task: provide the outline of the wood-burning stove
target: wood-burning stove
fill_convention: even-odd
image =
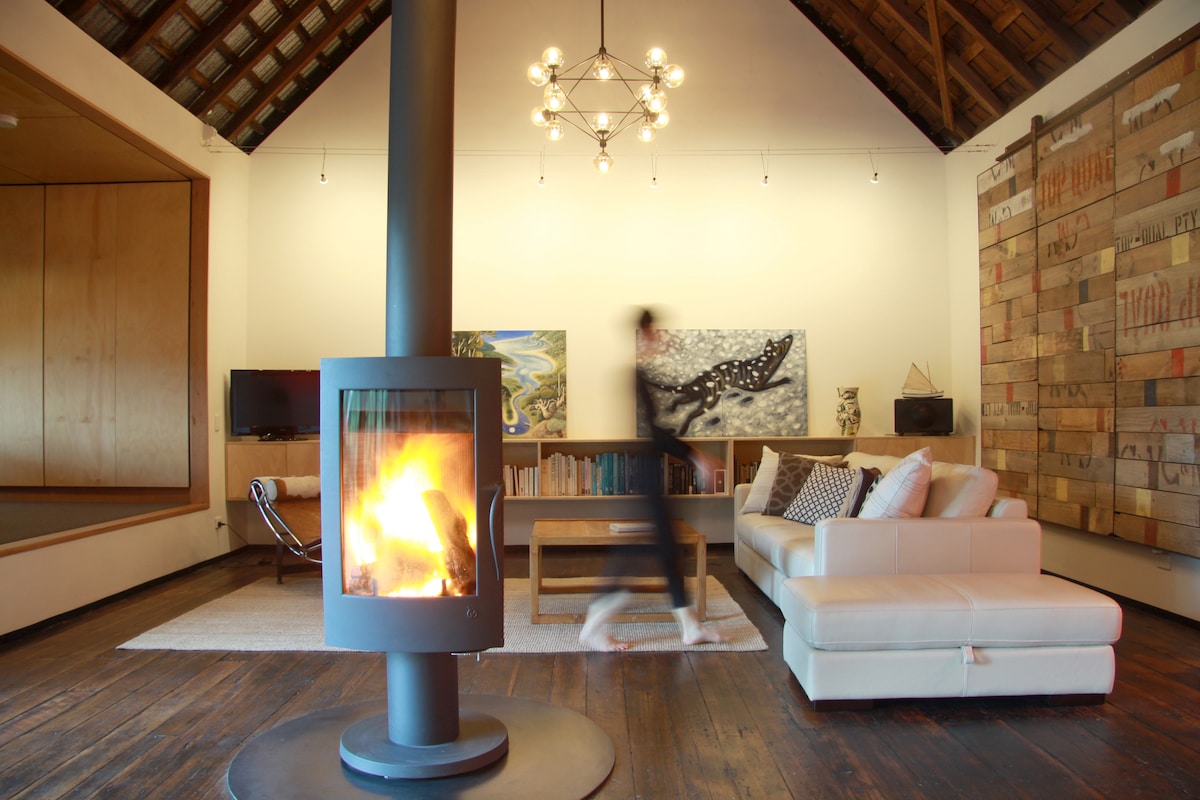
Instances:
[[[440,357],[323,359],[321,367],[322,437],[321,441],[323,577],[326,642],[332,645],[387,653],[388,712],[356,723],[342,735],[341,759],[353,769],[388,778],[426,778],[466,772],[489,764],[507,752],[507,734],[499,720],[459,710],[457,666],[451,653],[480,651],[503,644],[503,542],[500,434],[499,360]]]

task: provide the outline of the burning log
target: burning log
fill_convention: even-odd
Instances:
[[[434,489],[423,492],[422,497],[445,553],[444,562],[450,577],[450,594],[475,594],[476,575],[475,566],[476,556],[467,536],[467,525],[465,517],[454,509],[442,491]]]

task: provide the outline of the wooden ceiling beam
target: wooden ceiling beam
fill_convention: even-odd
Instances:
[[[221,135],[233,142],[245,127],[256,124],[256,117],[267,106],[277,102],[275,97],[312,61],[331,36],[310,39],[264,86],[254,97],[254,101],[245,105],[222,126]],[[327,20],[331,34],[344,29],[352,19],[366,9],[371,0],[348,0],[332,19]]]
[[[83,17],[87,15],[90,11],[100,4],[101,0],[66,0],[55,8],[74,23],[79,24]]]
[[[997,118],[1008,110],[1007,106],[978,72],[970,66],[966,54],[950,52],[944,55],[945,64],[949,77],[952,78],[986,110],[991,118]],[[904,3],[891,0],[882,0],[880,7],[892,16],[897,23],[914,39],[924,44],[932,50],[931,40],[932,36],[926,22]],[[982,44],[975,43],[972,48],[983,48]],[[943,119],[947,118],[943,107]]]
[[[855,35],[870,47],[862,48],[863,52],[871,52],[890,65],[920,94],[931,107],[939,108],[941,104],[930,83],[923,73],[890,42],[870,21],[864,13],[851,6],[842,12]]]
[[[938,0],[926,0],[925,4],[929,27],[929,39],[935,67],[938,88],[940,96],[940,104],[944,126],[948,129],[953,129],[953,114],[947,72],[947,68],[938,16]]]
[[[1018,52],[993,30],[986,19],[977,10],[970,6],[963,5],[957,0],[941,0],[942,8],[970,33],[979,40],[998,58],[1007,65],[1014,78],[1027,90],[1035,90],[1041,86],[1042,80],[1035,70],[1030,66]]]
[[[213,20],[211,24],[199,33],[180,54],[178,59],[172,63],[171,68],[160,75],[157,84],[160,88],[169,93],[175,89],[182,80],[192,73],[211,51],[247,18],[258,4],[257,0],[229,0],[223,12]]]
[[[144,46],[153,38],[165,23],[169,20],[186,4],[186,0],[169,0],[154,14],[147,14],[130,27],[124,34],[120,43],[112,48],[113,54],[127,63]]]
[[[1145,4],[1139,0],[1110,0],[1110,7],[1119,10],[1125,16],[1124,25],[1136,19],[1145,9]]]
[[[253,45],[246,51],[240,54],[237,60],[217,78],[211,91],[206,93],[188,107],[197,116],[202,117],[215,107],[236,84],[250,74],[263,57],[269,54],[311,11],[317,4],[318,0],[305,0],[292,7],[276,21],[270,30],[257,37]]]
[[[1087,44],[1048,10],[1037,0],[1011,0],[1031,22],[1045,33],[1060,50],[1059,55],[1069,62],[1078,61],[1087,51]]]

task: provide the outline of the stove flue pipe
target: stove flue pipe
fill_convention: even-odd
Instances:
[[[387,218],[386,356],[447,356],[451,355],[454,104],[456,0],[396,0],[392,3]]]

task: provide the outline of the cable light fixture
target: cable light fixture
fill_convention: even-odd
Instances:
[[[620,133],[636,126],[637,139],[647,143],[653,141],[657,132],[669,123],[666,89],[675,89],[683,83],[684,71],[677,65],[668,63],[666,54],[661,48],[652,47],[643,58],[647,72],[606,51],[604,36],[604,0],[600,1],[600,46],[597,53],[564,69],[565,56],[559,48],[552,46],[543,52],[541,61],[531,64],[526,74],[533,86],[544,87],[542,105],[532,108],[531,119],[535,125],[544,129],[547,139],[553,142],[562,140],[566,132],[564,122],[583,132],[599,144],[600,150],[593,160],[594,168],[603,175],[612,169],[613,159],[606,151],[607,143]],[[598,108],[589,108],[583,97],[592,93],[580,91],[582,86],[594,82],[622,86],[629,98],[618,92],[612,105],[604,106],[588,97]]]

